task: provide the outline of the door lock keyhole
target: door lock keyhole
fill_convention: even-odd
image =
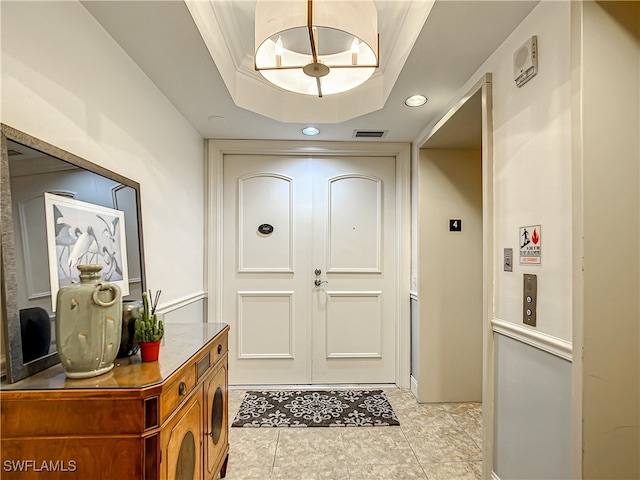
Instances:
[[[322,273],[321,269],[317,268],[314,271],[315,276],[317,277],[314,281],[314,285],[317,287],[321,286],[323,284],[328,283],[328,281],[321,281],[320,276]]]

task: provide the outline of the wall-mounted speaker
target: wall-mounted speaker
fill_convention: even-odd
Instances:
[[[538,61],[537,40],[537,36],[531,36],[514,54],[513,61],[514,79],[517,87],[520,87],[530,80],[534,76],[537,74],[538,68]]]

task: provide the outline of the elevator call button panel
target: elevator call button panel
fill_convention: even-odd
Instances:
[[[528,325],[535,327],[537,322],[537,276],[533,274],[525,274],[523,276],[523,322]]]

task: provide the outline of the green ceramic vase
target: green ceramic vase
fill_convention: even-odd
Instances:
[[[100,281],[101,265],[79,265],[80,275],[80,283],[60,288],[57,295],[56,312],[56,343],[61,362],[68,378],[86,378],[104,374],[112,369],[120,346],[122,330],[122,299],[120,290],[117,285]]]

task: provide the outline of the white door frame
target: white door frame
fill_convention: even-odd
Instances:
[[[493,470],[494,408],[494,379],[495,375],[494,358],[494,330],[493,326],[494,312],[494,202],[493,120],[492,73],[485,73],[438,122],[413,144],[413,154],[416,162],[419,157],[419,151],[428,140],[433,135],[476,93],[481,93],[482,109],[481,113],[482,131],[482,207],[483,249],[483,286],[482,290],[483,300],[483,408],[483,478],[491,478]]]
[[[410,195],[411,147],[409,143],[288,141],[234,140],[221,140],[211,139],[206,142],[206,174],[207,200],[205,214],[206,242],[205,255],[205,290],[208,294],[207,311],[209,322],[225,322],[222,312],[222,290],[223,274],[222,270],[223,220],[223,160],[225,155],[235,154],[242,155],[274,155],[322,157],[327,156],[373,156],[396,157],[396,219],[397,223],[396,240],[397,247],[396,252],[396,316],[395,320],[396,342],[396,386],[406,389],[410,386],[410,275],[411,238]]]

